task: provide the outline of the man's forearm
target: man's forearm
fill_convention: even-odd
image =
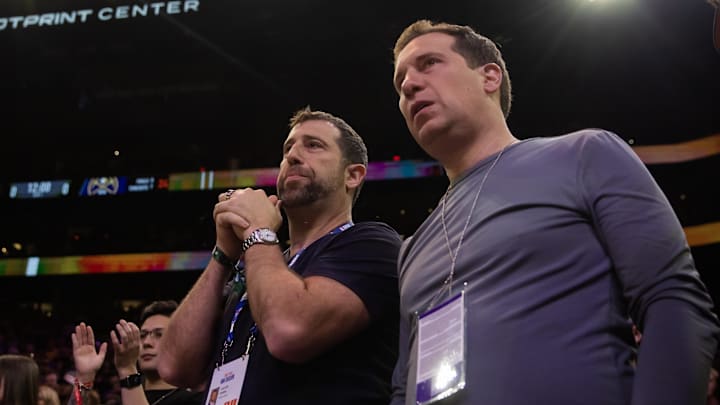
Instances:
[[[159,373],[164,380],[174,385],[183,387],[196,388],[205,382],[205,368],[211,360],[216,333],[216,325],[222,313],[223,297],[223,288],[229,276],[229,270],[212,259],[193,287],[172,316],[163,340],[163,349],[159,356]]]
[[[282,254],[276,246],[256,246],[245,256],[248,288],[248,296],[251,306],[253,318],[261,328],[271,319],[283,318],[296,319],[300,316],[300,312],[308,308],[303,306],[304,296],[307,292],[303,279],[287,268]]]
[[[645,316],[642,340],[640,346],[636,374],[633,391],[632,405],[693,404],[704,405],[709,373],[716,345],[716,324],[710,319],[706,319],[702,312],[687,301],[672,299],[664,299],[651,304]]]

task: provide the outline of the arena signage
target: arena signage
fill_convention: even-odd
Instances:
[[[200,7],[200,0],[174,0],[155,2],[123,5],[93,9],[82,9],[50,12],[41,14],[32,14],[16,16],[0,17],[0,31],[9,30],[29,29],[39,27],[44,27],[81,24],[94,20],[102,22],[157,16],[164,14],[171,15],[194,13],[198,12]]]

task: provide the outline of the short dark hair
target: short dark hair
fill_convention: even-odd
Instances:
[[[368,164],[368,155],[366,146],[363,140],[351,126],[347,122],[340,118],[329,113],[317,110],[313,110],[308,106],[293,114],[289,121],[289,126],[291,129],[303,122],[314,120],[327,121],[339,130],[340,136],[338,143],[340,149],[344,160],[346,164],[361,164],[367,168]],[[364,181],[355,189],[353,197],[353,205],[358,197]]]
[[[455,40],[452,49],[464,58],[468,66],[472,69],[488,63],[495,63],[500,67],[503,75],[500,90],[500,105],[505,118],[509,116],[512,100],[511,83],[506,64],[497,45],[490,39],[474,31],[471,27],[445,23],[444,22],[436,23],[429,20],[419,20],[404,29],[395,44],[393,53],[395,64],[399,54],[413,39],[426,34],[437,32],[452,36]]]
[[[157,315],[164,315],[170,317],[177,308],[179,304],[173,300],[162,300],[160,301],[155,301],[145,307],[142,311],[139,320],[140,324],[144,323],[146,319],[152,316]]]

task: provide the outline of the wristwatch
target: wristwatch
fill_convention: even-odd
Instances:
[[[279,244],[279,240],[275,232],[268,228],[259,228],[252,232],[248,238],[243,241],[242,249],[243,253],[252,246],[259,243],[269,245],[275,245]]]
[[[133,388],[142,385],[144,378],[142,374],[138,372],[139,373],[132,374],[122,379],[120,379],[119,383],[122,388]]]

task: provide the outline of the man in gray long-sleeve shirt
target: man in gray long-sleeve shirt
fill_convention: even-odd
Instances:
[[[394,375],[394,405],[434,402],[465,404],[636,404],[703,404],[710,367],[716,347],[719,328],[711,300],[696,271],[681,225],[656,182],[631,149],[615,133],[592,129],[553,138],[533,138],[518,142],[504,122],[510,109],[510,83],[504,61],[494,44],[468,27],[419,21],[407,28],[396,42],[394,83],[400,98],[399,107],[416,142],[445,167],[451,185],[437,208],[403,246],[399,261],[401,304],[400,356]],[[636,360],[631,324],[636,323],[644,334]]]

